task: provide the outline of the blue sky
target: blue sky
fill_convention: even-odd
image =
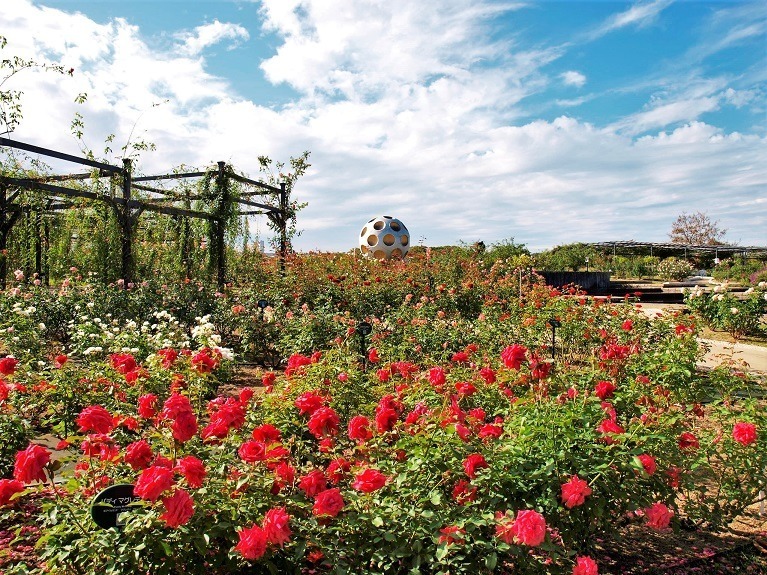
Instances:
[[[111,132],[119,143],[137,135],[157,144],[157,151],[140,157],[142,173],[163,172],[182,163],[201,167],[223,158],[254,177],[259,154],[283,161],[310,150],[312,169],[296,188],[296,200],[310,202],[299,218],[298,249],[347,250],[354,247],[363,224],[381,213],[400,218],[426,246],[483,240],[488,244],[512,238],[535,250],[578,241],[666,241],[673,220],[682,212],[704,211],[728,230],[726,240],[743,245],[767,245],[767,3],[732,1],[564,1],[394,0],[130,1],[4,0],[0,9],[0,33],[9,39],[5,53],[64,63],[77,71],[71,80],[33,73],[12,77],[7,87],[24,90],[24,122],[13,137],[78,154],[78,142],[69,134],[69,122],[76,111],[85,117],[87,146],[97,151]],[[253,218],[253,233],[267,234],[265,223]],[[80,91],[89,94],[84,106],[72,103]]]

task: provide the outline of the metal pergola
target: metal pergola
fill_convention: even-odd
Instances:
[[[257,189],[243,193],[239,198],[222,198],[224,202],[231,201],[240,205],[240,215],[265,214],[276,223],[280,233],[280,253],[283,263],[287,248],[288,199],[285,182],[279,188],[226,171],[224,161],[217,162],[217,168],[204,171],[132,177],[132,161],[124,158],[122,167],[79,157],[0,136],[0,146],[14,148],[92,168],[92,172],[24,178],[0,176],[0,251],[5,250],[10,232],[22,214],[29,211],[30,207],[18,202],[19,191],[23,189],[43,191],[49,198],[45,210],[54,211],[73,205],[62,198],[82,198],[105,202],[113,208],[121,233],[122,263],[121,274],[126,286],[133,278],[133,258],[132,251],[133,235],[140,216],[145,210],[171,216],[204,219],[213,223],[212,256],[215,260],[219,288],[225,284],[225,222],[219,214],[168,205],[169,202],[197,200],[202,198],[189,194],[182,194],[138,183],[206,177],[211,171],[215,173],[217,187],[222,193],[226,192],[226,177]],[[62,182],[115,177],[120,184],[119,196],[112,190],[107,194],[66,187],[52,182]],[[273,195],[279,199],[276,206],[254,201],[249,198],[258,195]],[[5,258],[0,258],[0,287],[4,288],[7,265]],[[153,194],[147,199],[134,199],[131,194],[134,189]]]
[[[701,245],[690,244],[670,243],[639,242],[631,240],[626,241],[614,241],[590,243],[585,244],[606,251],[612,251],[612,255],[632,255],[638,253],[649,253],[649,255],[682,255],[686,258],[688,254],[703,253],[717,257],[739,255],[745,258],[767,258],[767,247],[751,246],[742,246],[723,244]]]

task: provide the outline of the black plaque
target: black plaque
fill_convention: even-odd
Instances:
[[[357,324],[356,329],[357,333],[364,337],[365,336],[371,333],[373,328],[371,324],[363,321]]]
[[[125,523],[126,513],[132,513],[144,507],[141,498],[134,495],[134,484],[116,484],[101,491],[93,500],[91,507],[91,515],[95,523],[104,529],[113,528],[121,529]]]

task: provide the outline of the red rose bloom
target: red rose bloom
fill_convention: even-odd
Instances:
[[[657,502],[644,510],[648,525],[657,530],[667,529],[674,514],[668,508],[664,503]]]
[[[299,488],[303,490],[307,497],[313,497],[327,488],[327,480],[322,470],[314,470],[301,478],[299,482]]]
[[[477,487],[472,487],[466,480],[462,479],[455,484],[451,495],[458,505],[464,505],[475,500],[476,499]]]
[[[299,410],[302,415],[307,414],[311,415],[318,409],[324,405],[326,401],[325,397],[319,394],[315,391],[310,391],[302,394],[295,400],[294,404]]]
[[[455,526],[447,526],[440,529],[440,536],[438,540],[438,544],[443,544],[447,545],[454,544],[462,544],[466,541],[462,536],[466,534],[465,529]]]
[[[211,350],[207,348],[204,348],[194,355],[191,360],[192,368],[199,373],[204,374],[209,373],[218,367],[218,360],[211,356]]]
[[[51,452],[47,449],[41,446],[30,443],[26,449],[16,454],[14,470],[14,479],[26,484],[36,481],[45,482],[46,478],[44,468],[50,461]]]
[[[161,419],[175,419],[180,415],[186,413],[194,414],[189,398],[187,396],[177,393],[173,393],[164,403],[161,415]]]
[[[353,440],[355,440],[359,443],[363,443],[372,438],[372,432],[370,429],[370,422],[368,418],[361,415],[352,417],[348,424],[348,437]]]
[[[344,508],[345,504],[340,491],[338,488],[332,488],[323,491],[317,494],[313,507],[312,512],[315,516],[325,516],[336,517],[340,511]]]
[[[580,479],[577,475],[573,475],[568,482],[561,485],[561,497],[564,504],[568,509],[581,505],[585,502],[585,498],[592,494],[592,490],[585,480]]]
[[[602,440],[611,445],[615,440],[612,435],[625,433],[625,429],[623,428],[614,421],[610,419],[606,419],[597,427],[597,431],[603,435]]]
[[[598,567],[596,562],[588,556],[576,556],[576,562],[573,568],[572,575],[598,575]]]
[[[187,523],[194,513],[194,507],[192,498],[184,489],[177,489],[172,496],[163,498],[162,502],[165,508],[165,512],[160,515],[159,519],[165,522],[168,527],[176,528]]]
[[[546,523],[544,517],[539,513],[533,510],[522,510],[517,513],[516,518],[510,530],[516,541],[529,546],[538,546],[544,541],[546,533]]]
[[[642,454],[636,457],[642,465],[647,475],[653,475],[657,469],[657,464],[654,457],[648,454]]]
[[[484,456],[478,453],[475,453],[470,455],[464,460],[463,465],[465,471],[468,477],[472,479],[476,477],[476,474],[479,469],[488,468],[489,466],[484,457]]]
[[[142,471],[136,483],[134,489],[134,494],[145,500],[154,502],[166,491],[174,485],[174,475],[173,470],[163,466],[153,465]]]
[[[339,418],[335,411],[329,407],[320,407],[312,414],[307,424],[309,430],[318,440],[328,436],[335,436],[338,434]]]
[[[277,428],[270,424],[263,424],[255,428],[252,432],[253,439],[267,443],[276,442],[281,440],[281,432]]]
[[[268,542],[265,531],[257,525],[253,525],[252,527],[243,529],[238,531],[239,541],[235,548],[245,559],[252,561],[259,559],[265,554]]]
[[[289,541],[292,533],[289,526],[290,516],[284,507],[270,509],[265,515],[263,522],[263,529],[266,535],[267,543],[282,546]]]
[[[164,348],[157,351],[156,355],[161,358],[161,364],[163,368],[167,369],[171,368],[178,357],[178,352],[171,348]]]
[[[190,412],[180,414],[174,421],[172,425],[172,434],[175,439],[180,442],[183,443],[190,440],[197,432],[198,428],[196,416]]]
[[[464,364],[470,362],[469,354],[465,352],[455,352],[451,358],[451,361],[454,363]]]
[[[393,407],[386,407],[382,408],[379,406],[376,410],[375,421],[376,419],[376,428],[379,433],[385,433],[392,430],[398,419],[398,413]]]
[[[495,383],[496,379],[496,375],[494,370],[489,367],[483,367],[479,373],[480,377],[489,385]]]
[[[369,468],[357,474],[352,485],[353,489],[366,493],[370,493],[382,488],[386,483],[388,477],[378,470],[373,468]]]
[[[371,348],[368,354],[368,360],[369,362],[374,364],[379,362],[380,358],[378,352],[376,348]]]
[[[527,348],[518,344],[514,344],[507,347],[501,352],[501,358],[504,364],[508,368],[518,370],[525,359]]]
[[[11,499],[15,494],[23,492],[25,488],[23,484],[19,481],[14,479],[0,479],[0,507],[7,505],[11,502]]]
[[[699,442],[697,438],[694,434],[688,432],[684,432],[679,435],[678,442],[679,448],[683,451],[696,451],[699,447]]]
[[[99,434],[109,434],[114,428],[113,416],[106,409],[99,405],[94,405],[84,408],[75,421],[79,426],[81,432],[93,432]]]
[[[178,460],[176,470],[185,478],[188,485],[193,488],[199,488],[202,486],[207,473],[203,462],[199,459],[191,455],[188,455]]]
[[[110,354],[110,362],[112,367],[121,374],[125,375],[126,373],[134,371],[137,367],[137,364],[134,357],[130,354],[124,353]]]
[[[19,362],[18,360],[10,356],[0,358],[0,375],[13,375]]]
[[[732,432],[733,439],[737,442],[745,446],[753,444],[757,439],[757,429],[754,424],[743,422],[739,422],[734,425]]]
[[[153,455],[151,447],[147,441],[142,439],[128,445],[126,448],[126,453],[123,460],[135,470],[143,469],[149,466],[150,462],[152,461]]]
[[[239,448],[238,453],[242,460],[248,463],[254,463],[266,460],[266,444],[261,441],[251,440],[243,443]]]
[[[602,400],[608,399],[612,397],[616,387],[612,382],[608,381],[599,381],[595,387],[595,394]]]
[[[145,419],[150,419],[157,414],[158,398],[155,394],[146,394],[138,398],[138,415]]]
[[[350,470],[352,465],[344,458],[337,458],[330,462],[326,470],[326,475],[328,479],[332,484],[337,485]]]

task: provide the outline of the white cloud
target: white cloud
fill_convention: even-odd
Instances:
[[[199,55],[204,49],[226,40],[232,40],[235,46],[239,41],[247,41],[250,37],[248,31],[241,25],[230,23],[222,23],[215,19],[212,23],[199,26],[194,29],[194,32],[186,32],[180,33],[176,36],[182,43],[179,49],[180,53],[191,56]]]
[[[585,85],[587,79],[585,75],[579,72],[575,71],[567,71],[559,75],[565,85],[574,86],[579,88]]]
[[[600,26],[588,35],[590,39],[595,39],[614,31],[629,26],[645,27],[655,22],[659,14],[666,8],[673,3],[673,0],[656,0],[652,2],[639,2],[635,4],[629,9],[614,15],[609,18]]]
[[[16,138],[77,154],[67,126],[76,109],[85,115],[88,138],[95,149],[108,133],[117,132],[116,143],[124,143],[132,129],[158,145],[157,153],[143,155],[139,169],[145,173],[163,172],[179,164],[202,166],[217,160],[231,161],[237,168],[257,178],[259,154],[283,160],[309,149],[312,168],[296,189],[297,198],[310,204],[299,216],[299,227],[307,230],[296,244],[301,249],[347,250],[355,246],[361,225],[374,215],[386,213],[403,219],[415,239],[425,236],[428,246],[482,239],[488,243],[511,237],[536,249],[573,241],[664,240],[671,222],[682,211],[705,210],[746,243],[763,244],[765,209],[752,203],[767,183],[767,139],[754,135],[729,133],[699,120],[701,115],[727,102],[734,104],[746,96],[728,92],[726,81],[684,81],[684,87],[657,92],[646,108],[626,115],[618,124],[603,127],[570,117],[525,120],[524,99],[545,89],[550,80],[542,69],[562,55],[563,48],[523,45],[518,37],[494,42],[482,33],[494,12],[519,7],[455,0],[439,11],[437,2],[343,3],[329,1],[263,1],[262,14],[283,43],[262,65],[271,81],[291,84],[301,95],[280,108],[238,95],[227,81],[210,72],[204,51],[174,52],[149,48],[138,28],[118,19],[100,25],[84,16],[36,6],[27,0],[6,0],[13,8],[0,13],[0,29],[8,32],[10,53],[59,60],[76,68],[74,78],[32,73],[14,77],[14,87],[25,91],[25,120]],[[202,26],[192,36],[200,47],[213,38],[243,40],[246,35],[224,36]],[[87,104],[79,109],[71,101],[78,92],[89,92]],[[244,31],[254,38],[260,31],[250,28]]]

